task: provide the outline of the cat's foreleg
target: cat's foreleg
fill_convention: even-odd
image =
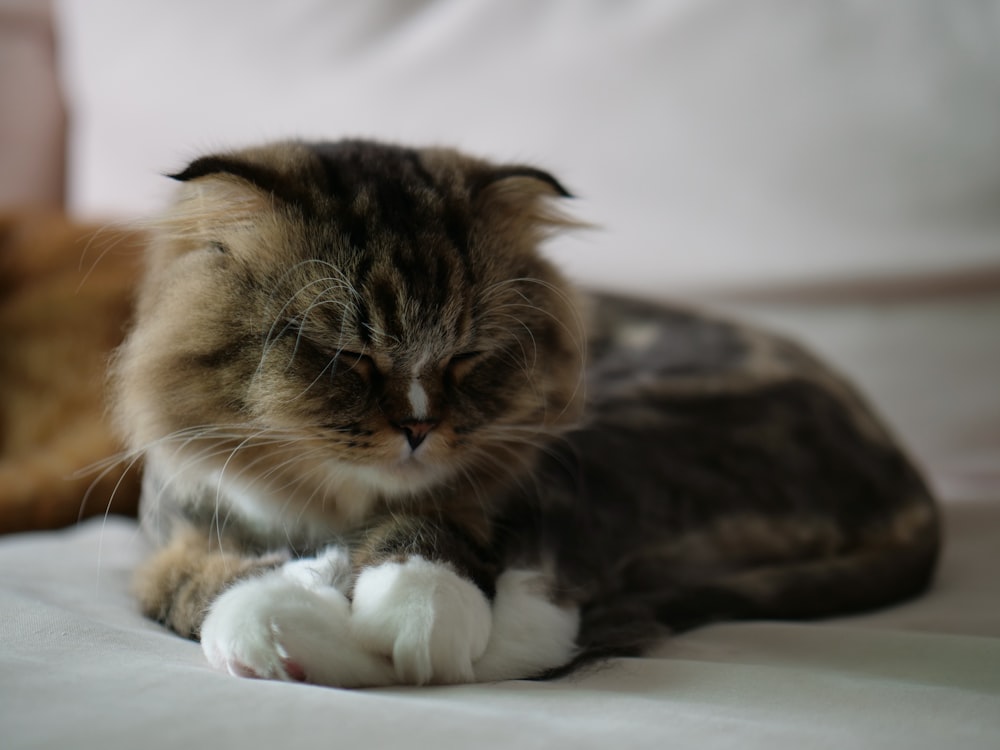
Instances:
[[[233,584],[214,600],[200,632],[203,650],[211,665],[239,676],[303,681],[339,687],[468,682],[478,679],[472,665],[487,650],[493,619],[491,604],[494,568],[486,559],[488,553],[452,524],[434,519],[396,515],[372,524],[355,541],[351,557],[344,548],[332,547],[313,558],[290,560],[268,572]]]
[[[178,536],[143,568],[136,580],[145,613],[183,635],[200,639],[205,656],[214,667],[237,676],[308,682],[343,687],[484,681],[532,677],[567,663],[574,656],[578,619],[577,610],[553,604],[545,576],[533,570],[509,570],[493,580],[494,565],[484,559],[483,551],[454,530],[425,520],[396,518],[370,530],[351,558],[344,547],[331,547],[311,559],[249,558],[234,552],[210,551],[204,533]]]
[[[555,600],[547,576],[536,570],[515,568],[506,570],[498,577],[493,605],[493,619],[490,639],[484,652],[473,666],[476,681],[481,682],[537,677],[568,665],[579,652],[576,643],[580,620],[578,607],[569,603],[560,603]]]
[[[371,529],[354,555],[358,574],[354,585],[352,609],[352,632],[367,649],[391,659],[398,681],[411,684],[472,682],[476,679],[472,664],[484,654],[491,634],[495,567],[486,559],[488,555],[461,530],[426,518],[396,516]]]
[[[576,638],[579,627],[579,611],[573,604],[556,602],[549,577],[537,570],[513,568],[493,578],[495,566],[484,558],[482,550],[456,529],[441,527],[423,520],[395,518],[371,535],[361,552],[363,566],[355,584],[352,623],[357,639],[376,652],[391,657],[399,681],[408,683],[492,681],[535,677],[568,664],[577,653]]]
[[[204,654],[211,665],[236,676],[309,682],[348,687],[387,685],[397,681],[390,661],[365,649],[351,634],[349,601],[344,592],[350,584],[351,570],[347,553],[334,547],[312,559],[290,560],[285,555],[247,556],[234,549],[220,550],[216,539],[203,531],[181,530],[138,571],[134,584],[143,613],[183,636],[200,640]]]
[[[351,574],[349,557],[343,548],[332,547],[312,558],[292,560],[261,576],[243,581],[225,591],[212,605],[202,630],[202,648],[210,664],[236,676],[308,682],[337,687],[364,687],[394,684],[398,681],[390,660],[370,650],[356,638],[351,625],[351,605],[346,593]]]
[[[245,556],[234,550],[223,550],[209,542],[205,532],[184,528],[176,531],[170,541],[138,569],[133,581],[133,587],[144,615],[165,625],[184,637],[198,639],[206,613],[214,600],[225,590],[240,581],[264,574],[281,565],[284,560],[279,556],[256,557]]]

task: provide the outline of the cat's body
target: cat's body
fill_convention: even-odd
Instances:
[[[917,473],[852,389],[799,347],[781,339],[697,313],[602,296],[578,297],[535,249],[547,229],[567,222],[548,207],[564,191],[551,176],[527,167],[498,167],[448,151],[415,151],[361,142],[289,144],[195,161],[183,174],[181,198],[157,235],[134,329],[118,360],[119,416],[133,447],[145,453],[144,521],[165,544],[138,579],[144,611],[186,636],[200,636],[209,661],[234,673],[347,686],[532,677],[599,655],[635,651],[661,633],[724,617],[812,617],[876,607],[923,590],[937,558],[938,529],[933,501]]]

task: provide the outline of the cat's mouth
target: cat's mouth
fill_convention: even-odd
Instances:
[[[441,460],[441,456],[435,456],[433,441],[428,441],[414,448],[407,444],[401,447],[396,459],[387,463],[385,467],[388,473],[398,478],[404,479],[415,482],[436,482],[442,479],[446,474],[450,473],[447,462]]]
[[[424,490],[440,482],[449,472],[446,467],[428,462],[417,456],[412,455],[404,458],[368,464],[356,464],[354,468],[360,478],[371,486],[390,496],[407,495]]]
[[[398,460],[390,463],[387,468],[396,474],[415,477],[425,475],[438,475],[440,472],[440,468],[427,461],[425,456],[422,455],[419,450],[408,450],[406,455],[401,456]]]

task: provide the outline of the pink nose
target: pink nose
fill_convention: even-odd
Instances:
[[[437,422],[433,420],[423,420],[409,419],[401,422],[396,426],[405,433],[408,442],[412,450],[416,450],[425,439],[430,432],[436,427]]]

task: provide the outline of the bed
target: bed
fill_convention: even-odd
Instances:
[[[804,340],[857,382],[908,446],[941,498],[947,536],[938,574],[926,596],[882,611],[815,622],[721,623],[666,640],[643,658],[617,659],[555,681],[350,691],[234,678],[211,670],[197,646],[140,617],[129,591],[130,574],[149,549],[133,517],[115,515],[0,537],[0,746],[7,748],[216,747],[406,747],[997,748],[1000,742],[1000,305],[1000,3],[798,1],[472,3],[442,0],[358,4],[304,0],[258,5],[221,0],[191,3],[7,0],[0,5],[1,205],[47,206],[84,219],[120,220],[149,215],[167,198],[160,176],[203,150],[281,136],[370,135],[413,142],[447,142],[494,156],[540,162],[581,195],[573,210],[602,229],[553,242],[550,251],[582,283],[654,298],[685,299],[758,321]]]

